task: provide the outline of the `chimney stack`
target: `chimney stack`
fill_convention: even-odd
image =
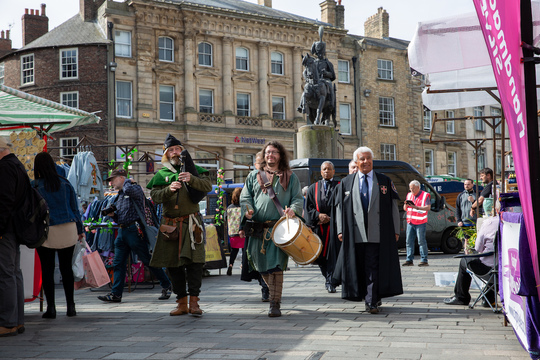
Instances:
[[[79,7],[80,5],[79,13],[83,21],[92,21],[96,20],[97,16],[97,12],[98,8],[102,5],[105,0],[79,0]]]
[[[46,5],[42,3],[41,7],[42,11],[41,17],[38,10],[31,9],[29,14],[28,9],[25,9],[25,13],[22,17],[23,43],[23,47],[24,46],[35,40],[43,35],[48,32],[49,19],[45,14],[45,9]]]
[[[378,10],[377,14],[373,15],[367,19],[364,25],[364,34],[366,37],[379,38],[389,38],[389,14],[381,6]]]
[[[267,7],[272,8],[272,0],[258,0],[258,5],[266,6]]]
[[[341,5],[341,0],[338,0],[338,4],[336,7],[336,27],[343,29],[344,29],[344,23],[345,21],[344,16],[344,12],[345,10],[343,5]]]
[[[0,33],[0,57],[3,56],[12,51],[12,42],[10,38],[10,30],[2,30]]]
[[[332,26],[336,26],[336,4],[335,0],[326,0],[319,4],[321,8],[321,21],[327,23],[331,24]]]

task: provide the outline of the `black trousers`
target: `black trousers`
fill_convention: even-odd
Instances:
[[[203,271],[204,263],[192,263],[190,264],[178,267],[168,267],[167,270],[172,284],[173,292],[177,295],[177,299],[180,299],[188,295],[193,296],[199,296],[202,283]],[[187,291],[186,288],[186,282],[187,284]]]
[[[355,246],[357,265],[357,273],[360,289],[365,289],[366,294],[365,297],[365,303],[369,306],[376,306],[380,299],[378,291],[379,273],[379,249],[380,245],[377,243],[357,243]]]
[[[59,249],[46,248],[42,246],[37,249],[41,264],[43,288],[47,302],[48,307],[55,307],[55,287],[54,280],[55,258],[56,251],[58,254],[59,264],[59,268],[62,278],[62,283],[66,299],[66,305],[74,304],[74,280],[72,266],[72,258],[75,245],[67,248]]]
[[[457,299],[465,303],[469,303],[471,299],[469,291],[470,285],[472,280],[471,276],[467,272],[467,266],[474,273],[481,276],[487,274],[491,269],[491,267],[484,264],[477,258],[470,259],[462,258],[460,262],[458,273],[454,290],[455,295]],[[494,302],[495,298],[495,295],[493,291],[491,291],[486,294],[486,296],[490,302]]]
[[[229,265],[233,265],[240,249],[238,248],[231,248],[230,254]]]

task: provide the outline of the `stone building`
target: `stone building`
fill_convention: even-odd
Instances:
[[[341,138],[339,156],[348,159],[359,145],[370,146],[378,159],[396,159],[410,162],[423,172],[424,146],[423,114],[421,98],[422,82],[411,76],[407,56],[407,41],[389,37],[389,15],[381,8],[365,22],[365,36],[348,35],[344,21],[344,6],[333,0],[326,0],[321,3],[321,21],[315,20],[273,9],[271,0],[259,0],[259,4],[236,0],[191,0],[187,1],[133,0],[128,2],[81,0],[81,14],[60,26],[76,21],[81,25],[90,24],[99,29],[100,39],[89,45],[104,53],[93,70],[103,82],[99,92],[107,88],[108,106],[99,116],[108,119],[108,138],[111,143],[122,144],[161,143],[168,132],[185,142],[196,162],[214,170],[219,166],[226,170],[226,177],[242,182],[257,152],[268,140],[279,140],[293,154],[295,150],[295,135],[299,127],[306,124],[306,118],[297,111],[303,89],[301,55],[310,52],[312,43],[318,40],[318,27],[323,25],[328,59],[333,63],[337,78],[335,82],[338,129]],[[31,43],[0,60],[17,72],[21,56],[37,49]],[[161,150],[159,145],[149,145],[140,149],[160,155]],[[35,87],[25,87],[38,95],[53,99],[60,95],[39,93]],[[52,43],[43,40],[55,30],[35,40],[48,46]],[[145,173],[142,164],[135,172]],[[97,111],[91,108],[79,106],[86,111]],[[83,51],[84,44],[78,42],[77,47]],[[115,43],[108,47],[108,37]]]
[[[107,40],[103,31],[94,20],[95,14],[85,11],[85,7],[81,7],[81,12],[49,32],[46,5],[42,3],[41,10],[27,9],[22,17],[23,45],[21,49],[11,49],[11,41],[8,34],[6,38],[0,39],[1,50],[5,50],[0,57],[0,78],[4,85],[72,107],[97,114],[102,120],[99,124],[93,124],[54,133],[48,142],[51,155],[66,158],[72,157],[77,150],[73,148],[85,135],[98,139],[107,140],[108,128],[108,73],[106,67],[111,42]],[[107,148],[93,148],[97,159],[105,162],[108,158]]]

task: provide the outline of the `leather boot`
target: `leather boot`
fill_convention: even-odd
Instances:
[[[271,301],[270,304],[270,308],[268,312],[268,316],[271,317],[280,317],[281,315],[280,307],[280,303],[276,301]]]
[[[188,313],[188,308],[187,301],[188,299],[186,295],[185,297],[176,300],[177,304],[178,304],[176,308],[170,312],[171,317],[172,316],[176,316],[183,315]]]
[[[66,315],[69,317],[71,317],[76,316],[76,312],[75,305],[74,303],[67,305],[67,311]]]
[[[195,296],[190,296],[189,303],[189,313],[192,315],[197,316],[201,316],[203,312],[198,305],[199,297]]]

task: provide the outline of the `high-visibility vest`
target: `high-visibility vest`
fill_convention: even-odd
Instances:
[[[411,207],[407,207],[407,222],[414,225],[418,225],[422,224],[427,223],[428,219],[428,211],[422,210],[418,210]],[[411,192],[408,193],[406,199],[413,201],[414,204],[419,207],[428,205],[430,202],[430,195],[426,192],[421,190],[417,197]]]

